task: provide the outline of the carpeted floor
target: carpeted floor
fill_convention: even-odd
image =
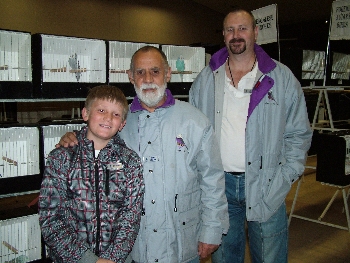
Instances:
[[[341,229],[293,217],[291,219],[289,233],[289,263],[350,263],[350,231]],[[318,220],[324,210],[334,194],[337,188],[321,184],[322,183],[316,181],[316,170],[312,169],[305,169],[305,176],[301,178],[301,182],[298,196],[293,214],[314,220]],[[328,211],[322,219],[323,222],[334,224],[346,227],[347,225],[346,216],[344,212],[344,205],[342,195],[340,191]],[[286,198],[287,210],[289,214],[290,212],[297,188],[298,182],[293,184],[291,191]],[[309,157],[307,165],[316,167],[316,157]],[[251,263],[248,247],[246,252],[245,263]],[[200,262],[202,263],[211,263],[210,258]],[[345,188],[347,193],[349,188]]]

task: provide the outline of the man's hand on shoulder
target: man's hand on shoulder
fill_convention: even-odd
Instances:
[[[100,258],[95,262],[98,263],[114,263],[116,262],[106,259]]]
[[[200,242],[199,241],[198,250],[198,254],[200,258],[200,259],[204,259],[211,255],[214,252],[218,249],[219,245],[212,244],[208,244]]]
[[[77,144],[78,144],[77,137],[76,139],[76,134],[73,132],[67,132],[66,134],[62,136],[58,144],[56,144],[56,148],[63,147],[67,147],[71,146],[71,147]]]

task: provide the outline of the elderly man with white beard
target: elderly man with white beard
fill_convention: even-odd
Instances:
[[[133,261],[139,263],[153,262],[172,263],[197,263],[203,258],[207,257],[216,250],[221,242],[221,235],[227,233],[228,227],[228,219],[227,200],[225,194],[224,174],[217,141],[212,127],[208,119],[197,109],[188,103],[174,99],[166,84],[171,79],[171,69],[168,64],[166,56],[160,49],[150,46],[146,46],[136,51],[132,58],[129,74],[129,80],[133,84],[137,95],[134,99],[130,107],[126,124],[120,135],[127,145],[138,153],[142,160],[144,168],[145,193],[140,230],[131,254]],[[60,145],[67,146],[75,141],[74,134],[70,133],[61,138]]]

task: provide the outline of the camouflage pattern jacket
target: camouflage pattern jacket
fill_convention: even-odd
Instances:
[[[95,158],[93,142],[86,138],[87,127],[76,133],[79,143],[75,147],[54,149],[48,156],[39,198],[39,219],[43,237],[49,249],[50,257],[56,262],[96,262],[100,257],[117,262],[123,262],[131,250],[138,233],[144,192],[143,171],[140,159],[136,153],[127,147],[118,134],[113,137],[106,146],[99,153]]]

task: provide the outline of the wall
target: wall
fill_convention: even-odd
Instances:
[[[221,31],[224,16],[192,1],[186,0],[163,1],[157,0],[126,0],[122,1],[102,0],[12,0],[10,1],[0,1],[0,28],[35,33],[40,33],[100,39],[180,45],[189,45],[193,43],[202,43],[219,44],[223,43]]]

